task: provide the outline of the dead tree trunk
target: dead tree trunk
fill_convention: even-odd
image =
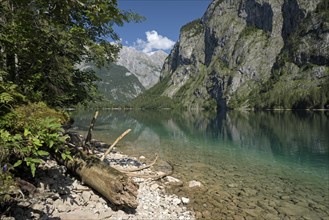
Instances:
[[[92,137],[92,131],[94,127],[98,114],[98,112],[97,110],[94,114],[94,115],[90,123],[90,124],[87,135],[84,142],[83,147],[84,151],[88,151],[90,147],[87,147],[87,145],[90,146],[90,142]],[[94,148],[91,148],[92,154],[94,154]]]
[[[113,204],[117,206],[128,207],[133,208],[137,208],[138,204],[137,199],[137,194],[138,186],[125,174],[107,165],[102,162],[97,158],[90,156],[82,156],[82,159],[78,158],[71,160],[67,160],[63,161],[59,155],[55,155],[56,160],[60,163],[64,165],[72,172],[80,177],[83,182],[92,188],[103,196],[107,199]]]

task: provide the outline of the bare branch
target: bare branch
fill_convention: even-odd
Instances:
[[[90,141],[92,137],[92,131],[94,127],[95,123],[96,120],[98,115],[98,111],[95,111],[94,115],[91,121],[88,132],[83,145],[83,149],[86,150],[86,147],[87,145]],[[94,149],[92,149],[92,153],[94,153]]]
[[[134,172],[135,172],[143,170],[149,168],[155,164],[158,158],[158,155],[156,155],[156,157],[154,161],[148,165],[142,167],[130,169],[120,169],[118,170],[125,173]]]
[[[101,158],[100,160],[103,161],[105,158],[110,152],[117,143],[132,130],[130,129],[127,130],[118,137],[115,141],[104,154]]]

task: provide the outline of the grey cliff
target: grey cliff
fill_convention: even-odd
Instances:
[[[189,108],[207,108],[216,106],[223,109],[228,108],[329,108],[329,47],[329,3],[325,0],[242,0],[238,1],[228,0],[214,0],[209,6],[203,17],[185,25],[181,28],[179,40],[173,48],[162,69],[160,79],[166,86],[161,95],[167,96]]]

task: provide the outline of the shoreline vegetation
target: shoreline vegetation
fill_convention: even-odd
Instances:
[[[102,0],[88,1],[84,0],[59,3],[57,1],[47,2],[40,0],[19,2],[10,0],[0,2],[0,130],[0,215],[9,211],[12,206],[18,203],[28,195],[32,195],[35,187],[31,182],[35,182],[43,165],[53,158],[57,158],[68,164],[83,154],[68,144],[69,136],[65,134],[64,127],[68,126],[70,120],[68,114],[60,109],[98,99],[97,88],[97,81],[99,80],[94,71],[79,69],[77,65],[89,61],[100,67],[115,61],[121,48],[121,44],[114,44],[110,41],[118,42],[120,38],[113,29],[115,25],[120,26],[130,22],[138,23],[146,19],[134,12],[119,9],[116,1],[106,1]]]
[[[106,219],[128,218],[130,219],[151,218],[155,216],[166,219],[194,219],[193,212],[187,210],[189,199],[185,197],[179,198],[175,195],[167,194],[165,188],[173,184],[182,183],[170,175],[173,168],[167,162],[167,171],[155,171],[151,168],[157,161],[158,157],[148,165],[144,162],[146,158],[141,155],[139,159],[118,153],[114,148],[115,144],[123,137],[125,133],[120,136],[110,147],[106,144],[95,140],[91,140],[91,131],[94,125],[98,113],[96,112],[91,122],[89,131],[85,138],[75,133],[66,132],[70,137],[66,145],[71,146],[71,153],[65,158],[59,158],[54,154],[49,155],[36,165],[33,178],[21,174],[19,178],[12,179],[16,182],[16,188],[10,192],[6,192],[1,189],[1,199],[3,199],[1,206],[1,219],[19,219],[23,218],[42,219],[54,218],[67,219],[77,218]],[[85,150],[86,145],[80,145],[88,142],[87,152],[95,152],[87,157],[81,155],[81,150]],[[10,174],[2,169],[1,174]],[[6,194],[12,197],[6,199]],[[114,168],[113,172],[107,168]],[[109,172],[109,176],[102,172]],[[104,147],[109,148],[106,152]],[[110,177],[117,174],[117,177]],[[87,188],[84,184],[90,185]],[[102,185],[109,181],[107,185]],[[104,191],[108,190],[109,194]]]
[[[209,111],[209,109],[203,108],[187,108],[189,109],[183,108],[179,109],[173,108],[153,108],[131,107],[123,106],[108,107],[104,106],[100,107],[98,106],[93,107],[93,104],[89,105],[88,106],[88,107],[83,106],[79,106],[75,108],[66,108],[63,110],[70,111],[74,111],[77,109],[94,109],[113,110],[132,110],[132,111],[136,110],[140,111],[141,110],[155,110],[159,111],[164,110],[174,110],[193,111]],[[272,108],[274,109],[268,108],[264,109],[246,108],[243,108],[239,109],[227,109],[224,111],[329,111],[329,109],[326,108],[322,109],[313,108],[309,109],[294,109],[288,108],[290,109],[278,108]],[[213,111],[222,111],[219,109],[217,109]]]

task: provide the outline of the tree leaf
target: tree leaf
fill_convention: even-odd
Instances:
[[[43,141],[38,138],[34,138],[36,137],[32,138],[33,144],[33,145],[37,147],[41,147],[43,142]]]
[[[36,167],[34,163],[31,163],[30,165],[32,176],[35,177],[35,175]]]
[[[71,155],[67,155],[67,158],[69,158],[69,160],[73,160],[72,156]]]
[[[49,154],[49,152],[41,150],[38,150],[37,153],[38,155],[43,156],[48,156]]]
[[[43,161],[43,160],[36,158],[32,158],[31,161],[33,163],[42,163]]]
[[[24,128],[24,136],[27,137],[29,135],[31,135],[31,132],[26,128]]]
[[[21,152],[25,154],[30,152],[31,150],[29,146],[25,146],[27,147],[23,147],[21,150]]]
[[[13,166],[14,168],[17,167],[22,164],[22,160],[18,160],[18,162],[17,160]]]
[[[52,140],[50,140],[48,144],[49,148],[52,148],[53,144],[54,146],[54,141]]]
[[[61,156],[63,160],[66,160],[67,154],[63,153],[61,153]]]

